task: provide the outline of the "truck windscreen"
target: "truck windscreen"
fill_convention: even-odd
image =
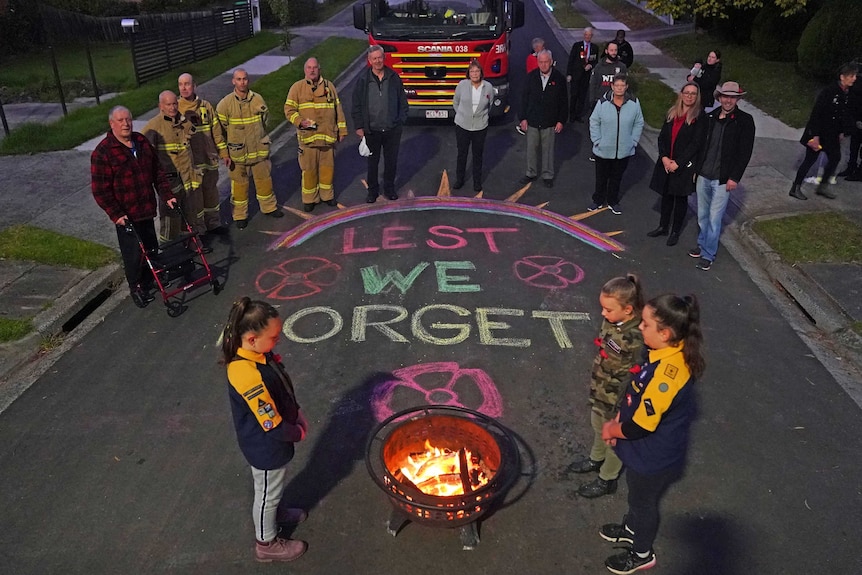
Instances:
[[[411,0],[397,4],[379,0],[374,3],[372,33],[375,38],[395,40],[420,39],[458,39],[462,40],[475,39],[489,39],[499,37],[503,30],[504,23],[502,19],[501,0]]]

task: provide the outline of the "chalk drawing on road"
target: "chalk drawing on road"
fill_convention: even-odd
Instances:
[[[325,258],[312,256],[296,258],[284,261],[276,267],[263,270],[256,278],[255,285],[259,293],[272,299],[281,300],[294,300],[320,293],[324,288],[332,285],[337,281],[341,266]]]
[[[383,421],[399,410],[418,405],[430,404],[463,407],[473,409],[493,418],[500,418],[503,413],[502,399],[495,383],[485,371],[475,368],[463,368],[456,362],[432,362],[405,367],[392,372],[393,378],[381,383],[374,389],[371,401],[373,413],[378,421]],[[399,401],[410,405],[393,406],[396,394],[400,394]]]
[[[513,264],[513,271],[516,278],[532,287],[554,290],[559,289],[564,289],[583,280],[585,274],[581,267],[558,256],[550,256],[536,255],[522,258]]]

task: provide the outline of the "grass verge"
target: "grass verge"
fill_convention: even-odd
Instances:
[[[654,41],[654,45],[666,54],[673,57],[684,66],[689,66],[695,58],[704,58],[709,51],[719,47],[722,53],[722,81],[732,80],[739,82],[747,93],[745,98],[770,115],[793,127],[799,128],[804,127],[817,94],[823,85],[818,82],[800,77],[796,72],[794,63],[768,61],[757,57],[748,46],[732,45],[706,34],[688,34]]]
[[[286,120],[283,111],[285,98],[292,84],[304,77],[303,67],[306,59],[313,55],[318,58],[324,78],[331,80],[335,78],[366,50],[368,44],[366,40],[331,37],[304,54],[298,56],[288,65],[259,79],[251,88],[261,94],[271,110],[266,130],[270,131]],[[349,110],[349,106],[342,100],[342,106],[345,110]]]
[[[650,73],[648,69],[635,62],[629,72],[630,89],[636,96],[640,103],[646,124],[659,130],[664,123],[668,110],[675,100],[677,94],[655,75]]]
[[[282,38],[277,34],[264,31],[224,52],[210,58],[176,69],[149,83],[104,102],[100,106],[75,110],[60,120],[49,125],[37,124],[25,124],[12,131],[8,137],[0,141],[0,155],[25,154],[68,149],[107,131],[107,114],[114,105],[123,105],[130,109],[133,115],[138,115],[154,108],[160,92],[166,89],[176,89],[176,77],[184,71],[193,74],[198,82],[202,83],[250,59],[279,45]]]
[[[0,232],[0,258],[30,261],[48,265],[59,265],[92,270],[116,261],[117,256],[114,250],[102,245],[27,225],[18,225],[6,229]]]
[[[12,319],[0,317],[0,343],[15,341],[22,338],[30,333],[33,329],[32,321],[29,319]]]
[[[792,264],[801,263],[839,263],[862,262],[862,228],[842,214],[831,212],[824,212],[758,221],[753,225],[754,229],[779,255],[784,261]]]
[[[658,27],[666,25],[662,21],[625,0],[593,0],[594,3],[632,30],[640,30]]]
[[[584,16],[573,7],[570,0],[545,0],[552,7],[551,14],[557,21],[561,28],[584,28],[592,25]],[[539,8],[542,9],[541,5]]]
[[[0,83],[4,88],[4,102],[26,101],[59,102],[59,97],[56,88],[49,49],[45,49],[2,59],[0,67]],[[90,45],[94,70],[101,93],[131,90],[137,87],[130,49],[124,44],[106,43]],[[94,96],[87,59],[85,45],[75,43],[55,47],[57,64],[67,101],[83,96]]]

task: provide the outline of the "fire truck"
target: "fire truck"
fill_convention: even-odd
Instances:
[[[372,0],[353,5],[354,27],[369,33],[369,44],[382,46],[385,54],[385,63],[400,75],[405,88],[411,117],[448,119],[454,118],[453,99],[455,88],[466,75],[470,62],[475,59],[482,67],[485,79],[494,87],[495,96],[490,113],[492,117],[503,115],[508,111],[509,81],[509,37],[512,30],[524,25],[524,5],[522,0],[409,0],[400,4],[391,4],[385,0]]]

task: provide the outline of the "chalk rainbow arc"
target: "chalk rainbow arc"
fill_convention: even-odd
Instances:
[[[306,221],[285,233],[275,240],[269,249],[287,248],[300,245],[307,240],[333,227],[377,214],[435,210],[453,210],[511,216],[551,227],[604,252],[624,251],[623,245],[602,233],[569,218],[541,208],[511,202],[479,198],[426,196],[403,200],[382,202],[371,205],[361,205],[343,208]]]

